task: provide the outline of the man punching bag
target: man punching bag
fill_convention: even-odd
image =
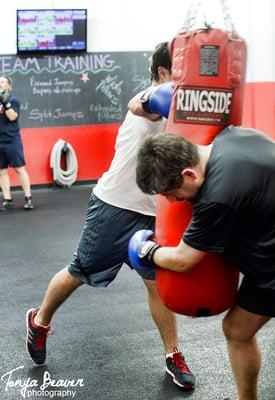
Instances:
[[[171,43],[173,93],[166,131],[180,135],[197,144],[209,144],[216,135],[225,127],[230,124],[241,125],[246,62],[246,47],[244,42],[237,34],[218,29],[206,29],[180,33]],[[188,274],[174,272],[163,269],[157,269],[157,286],[162,300],[171,310],[185,315],[202,316],[219,314],[232,306],[234,302],[238,283],[238,272],[231,266],[225,265],[221,257],[210,253]],[[159,196],[157,206],[156,231],[156,240],[160,245],[175,246],[180,240],[190,220],[192,212],[192,206],[186,202],[179,202],[169,203],[164,197]]]
[[[246,47],[244,41],[235,33],[217,29],[202,29],[193,31],[182,32],[171,42],[172,74],[173,82],[159,86],[145,100],[143,107],[146,112],[158,113],[168,118],[167,133],[175,133],[196,144],[203,145],[209,144],[216,135],[227,126],[231,124],[240,125],[241,121],[246,61]],[[180,273],[156,267],[157,287],[160,295],[165,305],[175,312],[193,316],[203,316],[219,314],[229,308],[234,304],[238,283],[238,273],[233,266],[226,265],[220,255],[208,254],[190,273]],[[156,232],[155,238],[157,243],[162,246],[176,246],[180,241],[190,221],[192,213],[192,207],[190,203],[177,201],[170,204],[163,196],[159,196],[157,205]],[[131,244],[134,249],[138,242],[149,239],[152,232],[137,233]],[[133,265],[138,264],[138,259],[131,258],[134,252],[130,252],[130,257]]]

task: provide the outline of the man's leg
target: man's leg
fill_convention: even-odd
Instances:
[[[30,179],[28,174],[24,166],[20,167],[16,167],[14,168],[17,173],[19,177],[20,183],[24,191],[25,196],[25,200],[24,209],[27,210],[32,210],[34,207],[32,201],[31,190]]]
[[[230,310],[223,320],[223,330],[227,341],[229,358],[237,386],[238,400],[258,400],[257,391],[258,376],[261,366],[261,354],[255,336],[257,332],[270,318],[265,316],[262,316],[248,312],[238,306],[236,306]]]
[[[178,349],[178,339],[176,315],[164,305],[158,293],[155,280],[143,279],[148,292],[148,299],[151,315],[159,331],[164,347],[166,355],[166,372],[173,377],[173,380],[176,385],[186,389],[193,389],[195,382],[195,377],[190,371],[182,354]]]
[[[77,250],[69,266],[56,274],[51,281],[41,306],[39,309],[30,309],[27,313],[27,350],[33,361],[37,364],[43,364],[46,358],[46,341],[47,337],[50,333],[50,323],[54,313],[63,302],[83,283],[90,285],[104,287],[111,283],[124,263],[117,260],[113,262],[114,254],[119,258],[121,245],[120,236],[121,238],[120,230],[117,231],[110,229],[120,221],[123,227],[127,226],[127,221],[121,221],[120,215],[117,215],[119,209],[103,202],[92,195],[89,202],[87,213],[86,221],[80,237]],[[125,257],[124,253],[127,248],[128,243],[122,251],[121,258]],[[103,268],[102,262],[106,265],[110,264],[110,268]],[[116,234],[118,244],[114,239]],[[105,246],[107,242],[110,246]]]
[[[20,183],[24,191],[25,197],[31,197],[31,192],[30,179],[28,174],[24,166],[20,166],[22,167],[16,167],[14,168],[17,173],[19,177]]]
[[[1,186],[3,195],[4,200],[5,199],[11,199],[10,185],[10,181],[8,173],[8,169],[0,169]]]
[[[77,288],[83,284],[68,272],[67,267],[57,273],[52,279],[49,285],[43,301],[41,306],[38,311],[35,318],[34,317],[34,322],[39,325],[45,326],[49,325],[55,312],[74,291]]]
[[[148,292],[148,301],[150,309],[151,315],[158,329],[164,345],[165,353],[170,353],[174,352],[174,349],[178,347],[178,338],[176,317],[175,314],[164,305],[158,293],[155,280],[143,279]]]
[[[51,332],[50,323],[54,313],[58,308],[74,291],[77,288],[82,284],[79,280],[73,277],[65,268],[57,273],[50,282],[45,296],[41,306],[39,309],[30,309],[27,313],[26,321],[27,323],[27,350],[29,355],[36,364],[40,365],[44,364],[46,357],[46,343],[47,337]]]

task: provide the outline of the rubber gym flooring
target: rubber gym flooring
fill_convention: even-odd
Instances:
[[[27,309],[38,306],[41,302],[51,277],[69,262],[75,249],[84,220],[91,186],[75,186],[69,189],[34,189],[33,194],[35,209],[31,211],[23,211],[23,194],[19,191],[13,193],[15,205],[13,210],[0,213],[1,280],[0,293],[1,307],[0,312],[1,328],[0,351],[0,400],[39,399],[115,400],[177,400],[182,399],[210,400],[237,399],[228,361],[225,343],[221,330],[221,316],[197,319],[179,316],[178,320],[181,345],[189,365],[197,379],[196,389],[190,393],[183,392],[176,387],[165,373],[162,345],[156,328],[149,315],[145,289],[142,282],[135,273],[124,267],[113,284],[107,288],[92,288],[84,286],[77,290],[59,310],[53,319],[54,335],[48,338],[47,364],[38,368],[28,358],[25,351],[25,314]],[[263,355],[263,362],[260,380],[260,400],[275,400],[275,363],[274,359],[275,325],[273,319],[260,331],[259,340]],[[44,383],[44,393],[40,388]]]

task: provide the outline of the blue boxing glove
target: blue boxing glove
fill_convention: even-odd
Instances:
[[[156,265],[153,261],[153,256],[156,250],[162,246],[157,244],[154,240],[152,240],[154,236],[154,232],[150,230],[139,230],[132,236],[129,243],[128,250],[129,259],[133,268],[137,270],[140,268],[149,267],[149,268],[156,267]]]
[[[168,82],[155,87],[151,87],[144,92],[141,98],[140,98],[143,110],[148,113],[154,113],[159,114],[166,118],[168,118],[171,103],[174,89],[174,86],[172,82]]]

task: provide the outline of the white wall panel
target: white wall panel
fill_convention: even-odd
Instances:
[[[151,50],[159,41],[170,40],[177,33],[182,26],[191,0],[172,0],[168,3],[162,3],[158,0],[141,0],[135,1],[121,0],[9,0],[1,10],[1,21],[5,24],[1,32],[6,32],[5,39],[1,38],[0,45],[0,54],[16,53],[16,8],[88,8],[88,51],[116,51]],[[245,38],[248,44],[248,60],[247,81],[253,82],[266,81],[275,81],[275,0],[262,0],[258,2],[251,0],[226,0],[237,31]],[[214,22],[215,27],[224,27],[221,10],[220,0],[202,0],[202,5],[199,15],[199,20],[205,16],[209,22]]]

